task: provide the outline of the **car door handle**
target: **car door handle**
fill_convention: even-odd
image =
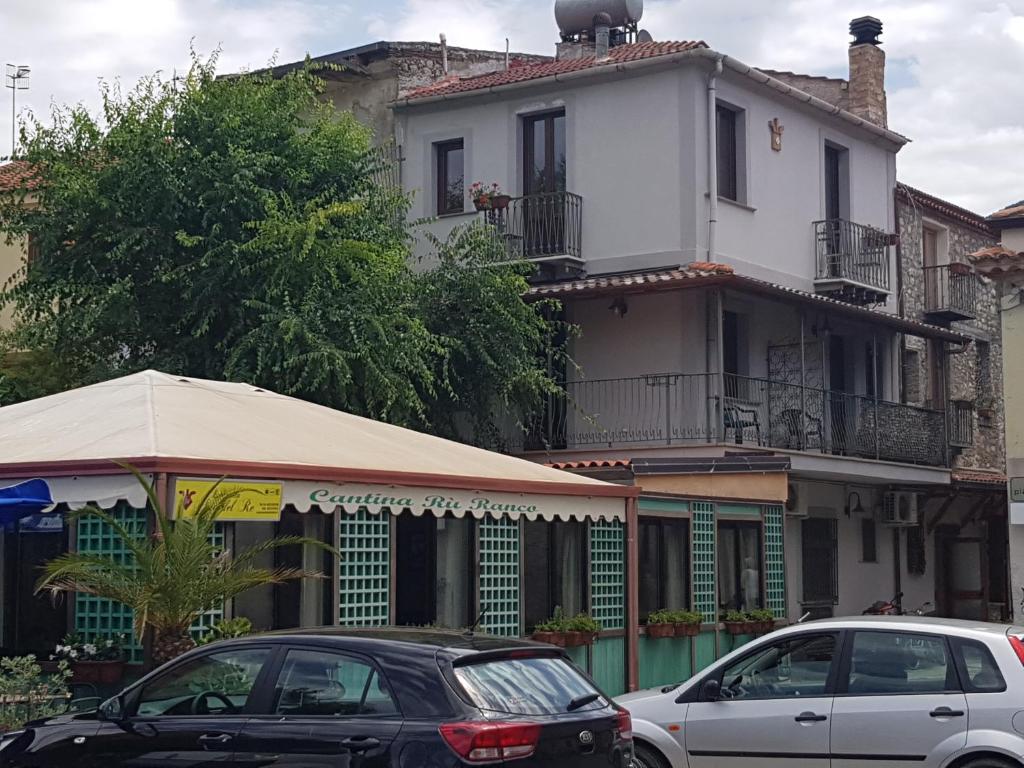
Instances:
[[[197,739],[201,745],[205,748],[216,745],[222,746],[227,744],[232,741],[233,737],[229,734],[204,734]]]
[[[827,715],[821,715],[811,712],[804,712],[795,717],[795,722],[822,722],[827,720]]]
[[[933,718],[939,718],[946,717],[950,718],[955,717],[963,717],[966,713],[961,710],[954,710],[948,707],[939,707],[929,713],[929,716]]]
[[[381,743],[379,739],[371,737],[353,737],[342,740],[341,746],[351,752],[359,752],[368,751],[379,747]]]

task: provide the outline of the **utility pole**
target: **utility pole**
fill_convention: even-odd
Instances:
[[[11,149],[10,158],[14,159],[17,144],[16,103],[16,95],[19,90],[28,90],[30,83],[30,67],[26,65],[6,64],[5,87],[12,90],[12,103],[11,112],[12,116],[11,135]]]

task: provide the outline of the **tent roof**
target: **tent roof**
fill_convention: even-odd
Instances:
[[[14,477],[110,473],[112,460],[126,461],[145,471],[316,480],[409,483],[438,487],[474,488],[604,496],[633,496],[636,490],[582,477],[534,463],[345,413],[250,385],[185,378],[151,370],[0,409],[0,476]]]

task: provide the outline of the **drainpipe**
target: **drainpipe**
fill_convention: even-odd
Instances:
[[[713,70],[708,74],[707,93],[708,110],[707,115],[708,145],[708,170],[709,176],[708,183],[709,205],[708,236],[708,249],[707,262],[715,262],[718,207],[717,156],[717,125],[716,114],[717,92],[717,76],[722,73],[724,57],[720,55],[716,57]]]

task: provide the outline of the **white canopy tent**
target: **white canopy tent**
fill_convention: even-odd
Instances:
[[[369,509],[425,513],[555,520],[625,520],[626,499],[636,496],[635,489],[586,478],[526,461],[330,409],[249,385],[206,381],[148,371],[0,409],[0,485],[31,478],[46,479],[55,502],[76,508],[90,502],[109,507],[121,500],[140,508],[146,503],[137,481],[116,463],[127,463],[171,488],[176,478],[221,477],[280,481],[282,506],[291,505],[300,512]]]

